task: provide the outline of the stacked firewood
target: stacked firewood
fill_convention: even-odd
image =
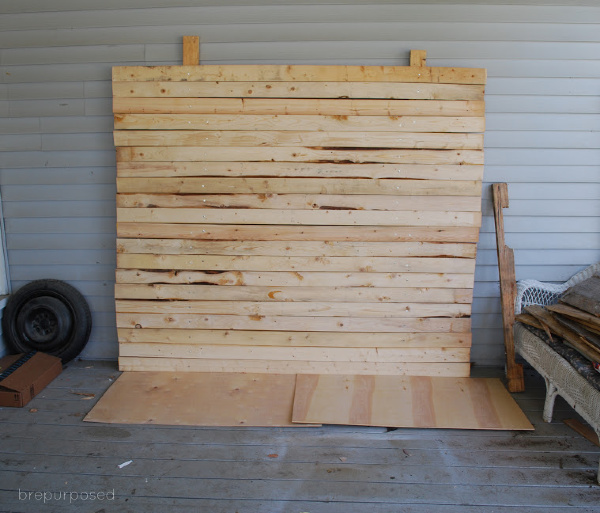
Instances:
[[[556,335],[563,342],[577,351],[593,363],[596,370],[600,370],[600,275],[595,275],[590,278],[570,288],[561,296],[559,303],[543,307],[536,305],[529,306],[523,309],[523,313],[515,317],[517,321],[544,330],[550,339],[554,341]]]

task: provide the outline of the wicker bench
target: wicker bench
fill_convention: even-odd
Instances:
[[[518,322],[514,326],[515,351],[520,355],[544,378],[546,385],[546,395],[543,416],[544,421],[551,423],[555,399],[559,395],[591,426],[600,438],[600,392],[592,383],[576,370],[572,364],[560,355],[543,339],[543,335],[539,336]],[[532,304],[531,297],[536,296],[540,298],[545,295],[531,289],[536,287],[543,288],[539,285],[529,283],[530,292],[520,293],[517,298],[516,312],[520,313],[522,307],[528,304]],[[595,273],[599,269],[597,264],[570,279],[569,284],[564,290]],[[559,293],[553,298],[540,300],[540,304],[548,304],[556,301]],[[596,481],[600,482],[600,465]],[[559,287],[553,285],[553,293]]]

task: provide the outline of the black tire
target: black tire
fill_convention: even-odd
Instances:
[[[92,325],[91,313],[87,302],[78,290],[63,281],[48,279],[31,281],[10,295],[3,313],[2,326],[4,339],[9,349],[16,353],[25,353],[35,350],[47,353],[59,357],[65,363],[76,357],[82,350],[88,341]]]

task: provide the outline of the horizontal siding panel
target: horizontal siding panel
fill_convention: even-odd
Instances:
[[[513,204],[518,207],[524,205],[525,202],[536,201],[550,203],[550,199],[558,204],[562,201],[577,199],[582,200],[597,200],[600,196],[600,168],[594,176],[589,176],[588,183],[548,183],[544,176],[540,176],[538,181],[534,181],[530,183],[518,183],[510,184],[508,188],[510,205],[504,212],[505,216],[514,213],[513,208]],[[484,203],[489,203],[490,213],[492,208],[491,199],[491,187],[488,185],[483,185],[483,199]],[[535,190],[535,195],[537,199],[532,199],[532,190]]]
[[[551,114],[555,113],[574,114],[596,114],[600,113],[600,102],[592,96],[570,96],[566,95],[556,96],[542,95],[538,96],[517,94],[510,94],[504,93],[501,95],[486,95],[486,112],[491,113],[540,113]]]
[[[87,150],[109,150],[114,148],[112,140],[112,134],[108,133],[72,133],[68,134],[42,134],[42,149],[45,151],[68,151],[72,150],[76,151]]]
[[[92,282],[103,281],[114,281],[114,273],[115,269],[114,265],[80,265],[76,266],[70,265],[47,265],[25,266],[18,265],[13,262],[10,268],[11,276],[11,280],[18,281],[31,281],[39,279],[57,279],[67,281],[88,281]]]
[[[114,311],[114,281],[105,280],[103,281],[80,281],[68,279],[67,282],[74,287],[87,298],[91,297],[104,298],[102,299],[113,306],[106,311]],[[30,281],[29,278],[25,280],[12,280],[13,290],[16,290]]]
[[[116,170],[112,167],[96,167],[80,168],[75,167],[71,168],[59,168],[49,169],[45,168],[19,169],[2,169],[2,179],[3,191],[5,186],[28,185],[44,186],[49,185],[57,186],[66,184],[73,185],[96,184],[107,184],[114,185],[116,178]]]
[[[61,48],[53,47],[24,48],[4,49],[0,55],[0,65],[7,66],[15,65],[19,66],[37,64],[64,64],[91,63],[135,62],[144,61],[145,46],[141,44],[135,45],[113,45],[91,46],[81,46]]]
[[[591,237],[597,237],[599,221],[598,217],[558,217],[554,211],[552,215],[542,216],[507,216],[506,213],[513,207],[509,207],[505,212],[504,221],[507,243],[510,247],[510,234],[515,233],[550,233],[554,234],[567,232],[576,233],[587,233]],[[493,217],[485,216],[482,220],[481,232],[494,233],[495,230]]]
[[[600,181],[600,169],[596,166],[527,166],[513,165],[515,166],[503,166],[485,165],[485,177],[493,177],[495,182],[505,182],[510,183],[510,189],[512,190],[515,184],[523,182],[534,183],[544,182],[555,183],[596,183]]]
[[[535,249],[516,249],[513,247],[515,255],[515,264],[519,266],[536,265],[585,265],[589,262],[595,262],[600,261],[600,248],[596,249],[584,249],[576,248],[563,250],[546,248],[542,251]],[[497,267],[497,256],[495,248],[487,250],[478,250],[476,262],[478,266],[492,266],[495,270]]]
[[[62,117],[58,116],[46,117],[42,117],[39,121],[41,129],[44,133],[55,134],[70,134],[74,132],[74,127],[77,128],[76,133],[112,133],[114,121],[113,116],[106,115],[110,110],[101,109],[103,114],[97,115],[88,114],[84,116],[68,116]],[[86,101],[84,107],[86,113],[89,106],[89,101]]]
[[[4,135],[0,140],[0,152],[10,151],[12,152],[19,151],[23,152],[30,151],[38,151],[42,149],[41,135],[28,135],[24,134],[14,135]]]
[[[83,217],[109,217],[114,218],[115,212],[114,201],[85,201],[73,200],[73,201],[13,202],[5,202],[4,207],[4,215],[7,217],[22,217],[41,218],[50,216],[62,218]]]
[[[8,99],[18,101],[18,100],[59,99],[69,99],[84,98],[84,86],[83,82],[74,82],[69,82],[10,84],[8,86]]]
[[[54,82],[110,80],[111,75],[112,65],[116,65],[122,62],[117,59],[113,62],[109,63],[49,64],[27,65],[16,65],[10,66],[9,74],[2,74],[1,79],[6,83],[12,84],[17,83],[31,83],[40,81],[40,77],[43,77],[43,82],[50,83]]]
[[[273,23],[300,22],[304,23],[351,22],[358,20],[366,22],[445,22],[449,23],[494,21],[499,22],[547,22],[554,23],[560,20],[566,23],[600,23],[600,13],[592,7],[579,7],[575,10],[566,6],[547,7],[540,9],[535,6],[427,5],[389,5],[379,4],[375,10],[371,5],[313,5],[309,8],[299,5],[240,6],[176,7],[166,8],[95,10],[92,16],[89,11],[73,11],[5,14],[0,21],[0,30],[57,29],[68,27],[90,28],[103,27],[153,26],[158,24],[181,25],[203,25],[247,23],[264,23],[266,19]]]
[[[542,199],[530,199],[510,200],[509,208],[505,210],[505,225],[511,222],[515,224],[522,221],[522,219],[514,219],[514,217],[530,216],[535,217],[545,216],[578,217],[600,216],[600,206],[597,200],[589,199],[570,199],[562,200],[550,198],[544,198]],[[486,230],[489,225],[490,219],[488,218],[487,225],[485,221]],[[492,212],[484,207],[484,212]],[[527,231],[535,231],[533,227]],[[509,230],[510,224],[505,228]],[[536,186],[532,186],[533,191]],[[512,217],[512,221],[508,220]],[[577,227],[573,228],[577,231]]]
[[[486,148],[520,148],[553,149],[562,148],[577,149],[581,148],[586,149],[594,149],[600,147],[599,135],[598,132],[586,131],[564,131],[560,130],[552,131],[527,131],[513,130],[511,131],[494,131],[486,135]]]
[[[581,250],[600,249],[600,233],[596,234],[567,232],[559,233],[516,233],[512,232],[506,238],[507,245],[517,251],[522,249],[551,250],[555,249],[566,250],[571,250],[574,248]],[[496,242],[495,233],[491,232],[480,233],[478,248],[482,250],[491,249],[496,250]]]
[[[239,23],[202,25],[201,30],[202,43],[300,41],[346,41],[350,33],[355,41],[397,41],[399,33],[407,41],[419,41],[423,36],[423,24],[407,21],[385,22],[328,22],[309,24],[291,21],[284,24],[274,23]],[[143,40],[148,44],[175,44],[182,34],[189,32],[188,25],[153,26],[151,30],[138,26],[76,29],[34,30],[21,30],[13,34],[0,34],[0,44],[5,48],[26,48],[39,46],[40,41],[50,41],[54,47],[93,45],[119,45],[136,44]],[[488,41],[492,40],[513,41],[563,41],[568,42],[597,40],[598,36],[594,25],[578,24],[565,25],[564,30],[557,31],[554,23],[522,23],[517,26],[505,23],[481,22],[457,22],[452,23],[440,22],[427,23],[427,27],[438,41]]]
[[[67,221],[63,218],[48,217],[40,218],[18,218],[12,217],[5,219],[7,234],[36,234],[85,233],[104,234],[109,233],[114,235],[116,240],[116,211],[113,217],[91,217],[87,216],[73,217]]]
[[[0,134],[31,134],[40,132],[40,119],[35,117],[27,118],[11,118],[5,117],[0,119]],[[3,141],[2,144],[6,144]]]
[[[486,148],[486,163],[496,165],[534,165],[587,166],[596,166],[600,165],[600,149],[576,149],[566,148],[564,149],[544,148],[543,152],[538,149],[508,148]]]
[[[571,130],[577,132],[588,131],[600,131],[600,117],[592,114],[551,114],[545,113],[541,114],[531,113],[526,114],[518,113],[495,113],[486,115],[486,130],[491,132],[496,137],[496,131],[513,131],[516,127],[521,135],[523,131],[529,130],[536,131],[553,131],[562,132]]]
[[[406,57],[398,53],[398,45],[385,41],[296,41],[292,42],[278,41],[275,46],[270,42],[214,43],[202,43],[202,59],[209,61],[234,61],[239,62],[256,60],[285,62],[303,59],[396,59]],[[593,60],[597,54],[595,43],[585,42],[572,42],[567,45],[551,42],[531,42],[524,46],[521,42],[482,41],[475,44],[463,41],[454,42],[430,40],[427,44],[427,51],[437,59],[452,58],[458,55],[463,59],[477,59],[494,58],[500,56],[505,59],[542,59],[550,55],[557,59],[567,59],[575,54],[580,59]],[[175,42],[171,45],[146,45],[146,58],[149,63],[165,61],[175,61],[181,58],[181,45]],[[545,90],[543,80],[532,78],[526,87],[532,88],[535,82]],[[492,94],[498,91],[490,81],[488,88]],[[585,79],[567,79],[574,82]]]
[[[46,167],[50,168],[81,167],[88,165],[92,167],[101,167],[116,166],[116,160],[114,148],[111,150],[94,151],[88,150],[83,151],[75,150],[67,152],[62,151],[16,152],[6,152],[2,155],[3,165],[9,168],[35,168]]]
[[[18,262],[18,266],[57,265],[115,265],[116,259],[116,255],[114,250],[91,249],[75,249],[67,252],[63,250],[8,250],[9,261]]]
[[[23,117],[63,116],[83,116],[85,113],[85,101],[81,99],[70,99],[23,100],[12,101],[8,104],[9,108],[9,115],[16,118]]]
[[[110,249],[114,251],[115,247],[115,235],[111,233],[106,234],[100,233],[49,234],[45,233],[36,234],[34,238],[29,234],[18,233],[11,235],[7,242],[7,250],[59,250],[63,252],[66,250],[78,250],[82,248],[86,248],[86,250],[105,250]]]

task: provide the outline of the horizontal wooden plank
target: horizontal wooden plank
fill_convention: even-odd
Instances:
[[[266,331],[262,332],[237,330],[197,330],[160,328],[156,329],[118,328],[118,335],[120,343],[177,344],[223,345],[246,346],[317,347],[331,347],[354,348],[364,347],[377,348],[385,347],[394,348],[432,348],[471,347],[471,333],[358,333],[294,331]]]
[[[481,181],[483,177],[483,165],[460,165],[378,164],[366,163],[356,164],[346,163],[254,162],[132,162],[122,161],[117,164],[118,177],[123,178],[138,177],[143,178],[210,177],[218,176],[225,177],[276,177],[347,178],[445,180],[472,180]]]
[[[455,68],[399,66],[295,65],[220,65],[182,66],[158,66],[148,67],[136,66],[114,67],[112,74],[113,81],[161,81],[165,80],[182,81],[305,81],[341,81],[406,82],[429,83],[485,84],[487,75],[486,70],[479,68]]]
[[[113,96],[118,97],[159,98],[163,97],[184,98],[226,98],[230,97],[241,98],[337,98],[423,100],[484,100],[484,86],[480,85],[445,84],[427,84],[392,82],[309,82],[304,81],[290,82],[281,81],[257,82],[246,81],[232,82],[217,82],[167,81],[135,82],[113,82]]]
[[[287,147],[308,146],[312,147],[335,148],[341,147],[360,148],[458,149],[468,149],[475,150],[483,148],[483,135],[478,133],[438,133],[374,131],[350,132],[339,131],[335,132],[317,131],[277,131],[231,130],[220,131],[206,130],[114,130],[114,141],[116,146],[182,147],[265,147],[280,146]]]
[[[277,256],[235,256],[213,255],[173,255],[127,254],[117,254],[117,264],[119,268],[141,269],[227,271],[287,271],[291,272],[310,271],[345,272],[412,272],[455,273],[474,273],[475,259],[458,258],[412,257],[407,258],[397,257],[299,257]]]
[[[314,301],[283,301],[273,302],[229,300],[214,301],[210,300],[135,300],[117,299],[116,304],[116,313],[125,313],[169,315],[175,314],[214,315],[262,316],[318,317],[391,318],[419,318],[470,317],[471,304],[407,303],[387,303],[381,302],[371,303]]]
[[[133,313],[117,313],[117,327],[122,328],[154,328],[250,330],[266,331],[306,331],[307,325],[313,331],[368,332],[416,332],[439,332],[462,333],[470,331],[471,322],[469,318],[378,318],[377,323],[371,318],[298,316],[226,315],[168,314]]]
[[[122,223],[117,223],[117,233],[119,237],[175,239],[268,241],[269,240],[295,241],[304,240],[337,241],[389,241],[458,242],[477,242],[479,230],[477,227],[378,227],[348,226],[344,227],[318,226],[219,225],[198,224],[136,223]]]
[[[220,241],[199,241],[180,239],[117,239],[117,253],[137,253],[191,255],[241,255],[302,256],[364,256],[380,256],[415,257],[419,256],[438,257],[451,257],[476,258],[476,245],[471,243],[460,244],[456,243],[396,242],[363,242],[357,241],[352,243],[340,241],[327,242],[317,241],[296,241],[292,244],[285,241],[260,241],[250,242],[241,240],[228,242]]]
[[[430,180],[388,179],[379,180],[365,179],[323,178],[318,179],[302,178],[243,178],[190,177],[186,178],[117,178],[117,189],[118,193],[203,194],[317,194],[342,195],[358,194],[363,195],[386,195],[407,196],[422,195],[443,196],[480,196],[482,184],[476,180]]]
[[[400,82],[349,82],[271,81],[266,82],[250,81],[229,82],[209,81],[200,82],[172,81],[132,82],[113,82],[113,96],[121,98],[262,98],[354,99],[425,100],[470,100],[480,101],[484,100],[484,85],[445,84],[423,84]]]
[[[351,149],[332,149],[313,147],[228,147],[226,152],[222,147],[121,147],[117,148],[117,162],[173,161],[180,162],[198,161],[217,162],[235,161],[274,162],[325,162],[421,164],[438,165],[483,165],[483,152],[479,150],[441,150],[413,149],[379,149],[373,148]]]
[[[374,195],[290,194],[189,194],[128,194],[117,194],[117,208],[194,208],[198,209],[219,208],[317,210],[365,210],[388,211],[435,211],[480,212],[482,199],[478,196],[411,196]]]
[[[471,320],[467,318],[396,318],[378,317],[376,324],[371,317],[318,317],[310,316],[302,317],[298,316],[226,315],[166,314],[117,313],[117,328],[134,328],[138,326],[145,328],[213,329],[237,330],[278,331],[306,331],[306,327],[310,326],[311,331],[333,331],[367,333],[391,332],[408,333],[437,333],[441,332],[458,333],[468,332],[471,328]]]
[[[421,211],[383,211],[361,210],[290,210],[215,208],[117,208],[117,222],[133,223],[226,224],[270,225],[335,226],[413,226],[429,227],[440,226],[481,226],[481,214],[477,212]]]
[[[115,286],[115,299],[203,300],[220,301],[230,300],[241,301],[265,301],[269,302],[288,301],[347,302],[374,303],[400,303],[404,302],[421,303],[470,303],[472,299],[472,289],[432,288],[388,288],[335,286],[293,287],[288,286],[280,288],[257,286],[221,287],[210,285],[127,284],[118,282]]]
[[[138,113],[143,114],[215,114],[280,115],[377,116],[469,116],[480,117],[485,115],[484,100],[433,100],[329,99],[306,99],[288,98],[282,99],[242,98],[146,98],[114,97],[113,102],[113,113],[118,114]]]
[[[332,362],[400,363],[423,362],[464,362],[469,360],[469,348],[404,348],[400,349],[390,348],[332,348],[257,346],[219,346],[188,344],[167,344],[123,343],[119,349],[120,357],[186,358],[197,359],[219,359],[240,361],[253,360],[291,361]]]
[[[231,130],[286,131],[367,132],[379,131],[406,132],[455,132],[464,133],[484,131],[485,121],[484,117],[428,116],[390,116],[304,115],[277,115],[175,114],[125,114],[115,115],[114,126],[115,130],[178,130],[223,131]]]
[[[243,286],[292,287],[297,286],[304,287],[339,286],[341,282],[346,287],[380,287],[384,288],[423,287],[461,289],[473,289],[473,274],[439,273],[370,273],[361,272],[357,273],[347,272],[341,273],[322,271],[324,272],[254,272],[230,271],[226,272],[180,271],[171,270],[167,271],[134,269],[116,269],[116,283],[137,284],[151,283],[168,284],[194,284],[232,286]]]
[[[470,372],[470,362],[458,363],[446,362],[442,363],[422,362],[375,363],[357,362],[320,362],[253,360],[249,361],[196,359],[188,358],[155,358],[127,357],[119,357],[119,370],[124,371],[165,371],[188,372],[243,372],[288,373],[292,374],[305,373],[377,375],[377,374],[400,375],[468,377]]]

